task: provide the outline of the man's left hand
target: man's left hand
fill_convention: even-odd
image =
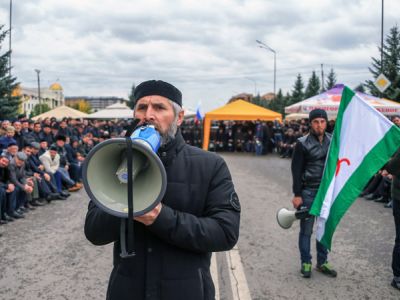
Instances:
[[[160,213],[160,212],[162,208],[162,204],[160,202],[154,209],[147,213],[141,216],[137,217],[136,217],[133,219],[145,225],[148,226],[154,223],[154,222]]]

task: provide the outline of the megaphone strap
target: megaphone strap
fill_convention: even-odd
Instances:
[[[121,221],[121,257],[123,258],[130,257],[135,255],[134,248],[134,234],[133,205],[133,189],[132,166],[133,158],[132,141],[130,137],[125,138],[127,145],[127,152],[126,150],[127,160],[128,184],[127,183],[128,213],[128,219],[127,221],[123,219]],[[125,225],[127,225],[127,233],[125,229]],[[128,235],[126,240],[125,237],[126,234]]]

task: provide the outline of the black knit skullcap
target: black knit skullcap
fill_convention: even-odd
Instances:
[[[135,88],[134,95],[135,104],[140,98],[147,96],[156,95],[165,97],[182,107],[182,93],[176,87],[169,83],[159,80],[150,80],[141,83]]]
[[[327,122],[328,120],[328,119],[326,111],[322,109],[313,109],[309,114],[309,122],[312,122],[313,119],[318,118],[324,118]]]

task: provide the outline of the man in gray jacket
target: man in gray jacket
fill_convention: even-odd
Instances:
[[[26,154],[22,152],[18,152],[15,156],[10,162],[9,166],[10,176],[10,181],[15,185],[17,193],[17,200],[16,211],[21,214],[29,209],[35,209],[28,203],[28,199],[31,199],[31,195],[33,191],[33,182],[26,177],[25,170],[25,162],[27,158]]]

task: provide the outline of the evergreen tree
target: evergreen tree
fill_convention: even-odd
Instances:
[[[369,89],[370,93],[376,96],[380,96],[398,101],[399,103],[400,101],[400,33],[397,25],[390,29],[390,33],[386,36],[385,41],[383,47],[383,65],[380,58],[372,58],[372,63],[370,68],[369,66],[369,70],[372,74],[373,80],[366,80],[365,86]],[[391,86],[385,90],[383,94],[377,89],[373,83],[375,80],[382,72],[389,80],[391,82]],[[380,54],[381,52],[381,47],[378,47]]]
[[[354,90],[355,91],[363,93],[365,93],[365,89],[364,84],[361,83],[355,87]]]
[[[288,98],[286,104],[289,105],[296,103],[300,101],[304,100],[304,85],[301,74],[298,74],[294,85],[291,97]]]
[[[31,118],[33,117],[41,114],[51,110],[51,108],[47,105],[49,104],[44,103],[42,104],[36,104],[31,112],[29,117]]]
[[[285,107],[288,106],[293,103],[292,101],[292,97],[288,91],[284,97],[283,101],[283,105],[282,112],[280,112],[284,115],[286,115],[285,111]]]
[[[132,84],[131,93],[130,92],[129,97],[128,106],[132,109],[134,109],[134,92],[136,87],[134,83]]]
[[[0,119],[2,120],[17,117],[20,101],[20,96],[13,95],[13,91],[17,88],[18,84],[15,77],[10,76],[10,72],[9,59],[11,52],[7,50],[4,54],[0,55]],[[3,42],[9,32],[3,29],[5,25],[0,25],[0,53],[1,51]]]
[[[278,112],[282,114],[284,113],[284,109],[286,105],[285,101],[285,97],[284,97],[281,89],[279,89],[277,94],[275,98],[271,101],[271,110]]]
[[[320,92],[321,85],[320,84],[320,80],[315,71],[313,71],[308,83],[307,87],[305,91],[305,98],[309,98],[316,95]]]
[[[332,89],[336,84],[337,81],[335,72],[334,71],[332,67],[327,77],[326,84],[326,90]]]

